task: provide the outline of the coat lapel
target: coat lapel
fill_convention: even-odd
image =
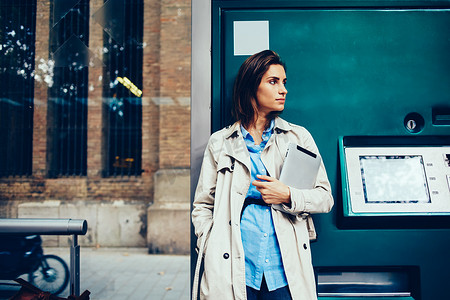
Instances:
[[[238,161],[246,167],[249,173],[251,172],[251,163],[249,154],[244,140],[242,134],[240,130],[240,124],[237,122],[230,127],[225,139],[224,146],[224,150],[225,154],[233,158]]]
[[[271,151],[274,155],[281,156],[283,161],[287,149],[288,143],[286,140],[285,132],[292,130],[292,126],[288,122],[278,117],[275,120],[274,132],[268,142],[262,155],[262,160],[270,176],[278,178],[280,169],[275,166],[275,161],[280,157],[268,157],[265,155],[270,147],[277,147],[279,151]],[[228,155],[243,164],[247,169],[250,174],[251,170],[251,163],[249,154],[240,129],[240,123],[236,121],[233,125],[229,126],[224,145],[224,151],[226,155]]]

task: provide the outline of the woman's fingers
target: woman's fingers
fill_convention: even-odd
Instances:
[[[289,187],[284,184],[278,180],[272,177],[264,175],[258,175],[258,178],[265,181],[254,180],[252,183],[261,194],[263,199],[267,203],[271,204],[290,203],[290,192]]]

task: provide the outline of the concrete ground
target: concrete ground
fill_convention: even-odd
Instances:
[[[86,290],[91,291],[90,300],[123,300],[127,299],[140,300],[150,299],[155,300],[188,300],[190,295],[190,256],[164,255],[147,255],[147,248],[91,248],[81,247],[80,262],[80,293]],[[58,255],[70,266],[70,248],[44,248],[44,253]],[[0,299],[7,299],[17,292],[19,288],[0,284]],[[67,298],[70,293],[70,289],[68,288],[58,296]],[[9,283],[2,280],[0,283]]]

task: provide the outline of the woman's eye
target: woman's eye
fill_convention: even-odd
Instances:
[[[275,80],[271,80],[270,79],[269,84],[273,85],[277,83],[276,82]]]

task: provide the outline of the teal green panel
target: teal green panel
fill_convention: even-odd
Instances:
[[[224,12],[225,40],[233,41],[232,32],[233,20],[270,20],[270,48],[280,53],[287,64],[288,86],[289,93],[286,104],[285,118],[299,122],[312,130],[318,130],[319,138],[330,129],[315,124],[322,124],[323,120],[334,125],[334,131],[340,132],[345,131],[346,135],[365,134],[404,134],[403,119],[411,111],[420,113],[427,120],[424,134],[445,134],[449,128],[431,127],[431,106],[449,106],[450,100],[450,41],[449,37],[450,19],[450,10],[310,10],[268,11],[261,10],[248,12]],[[234,77],[245,56],[233,56],[233,42],[225,44],[225,61],[223,65],[224,102],[229,102]],[[223,110],[228,111],[231,106],[225,105]]]
[[[260,10],[223,10],[218,21],[221,35],[219,43],[213,47],[213,53],[220,53],[220,60],[213,55],[213,130],[217,130],[231,122],[230,113],[233,81],[240,65],[248,56],[233,56],[233,21],[269,20],[270,48],[278,52],[287,64],[288,92],[285,111],[282,116],[289,121],[306,127],[313,135],[324,159],[336,203],[331,213],[314,217],[319,236],[318,242],[312,244],[314,266],[419,266],[421,275],[421,290],[422,300],[442,299],[446,293],[446,270],[450,270],[450,259],[447,252],[450,247],[450,229],[369,229],[341,229],[336,226],[336,215],[341,205],[338,148],[338,137],[353,135],[411,135],[403,126],[405,116],[412,112],[420,113],[425,121],[424,129],[417,135],[450,135],[450,126],[436,126],[432,124],[432,109],[438,107],[450,107],[450,9],[282,9]]]

